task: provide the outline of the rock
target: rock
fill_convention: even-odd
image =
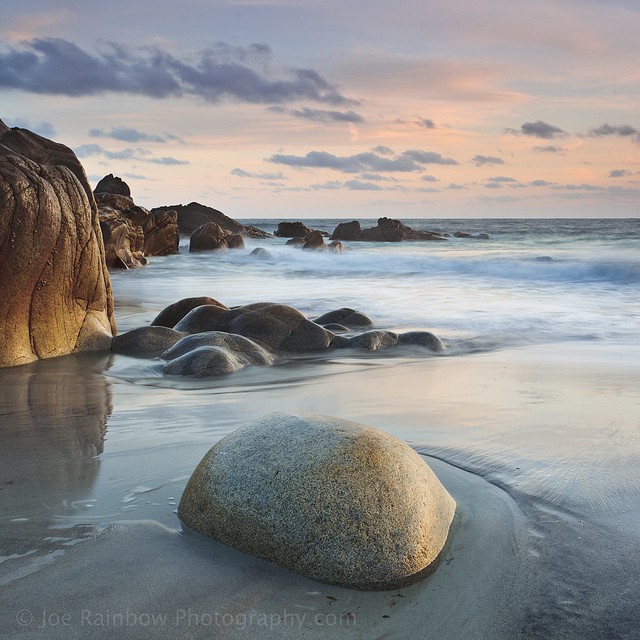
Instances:
[[[194,252],[221,249],[227,248],[226,242],[227,232],[222,229],[219,225],[213,222],[209,222],[197,228],[191,235],[190,240],[189,251]]]
[[[304,242],[302,246],[303,249],[322,250],[326,250],[327,247],[324,241],[324,237],[320,231],[315,230],[309,232],[304,238]]]
[[[239,234],[231,234],[226,237],[225,242],[227,248],[232,249],[242,249],[246,246],[243,237]]]
[[[261,239],[269,238],[273,237],[271,234],[252,225],[245,225],[243,234],[250,238]]]
[[[152,326],[159,325],[157,326],[173,327],[193,309],[203,305],[213,305],[226,310],[229,309],[224,304],[210,297],[202,296],[204,297],[196,297],[186,298],[179,301],[168,306],[161,311],[151,323]]]
[[[94,190],[94,193],[106,193],[117,194],[130,197],[131,193],[129,186],[120,178],[112,174],[108,174],[99,181]]]
[[[179,252],[179,231],[177,223],[177,212],[170,210],[168,211],[156,211],[150,212],[143,226],[144,242],[144,252],[145,256],[157,256],[174,255]]]
[[[490,238],[490,236],[486,233],[480,233],[475,236],[476,239],[485,240],[489,240]]]
[[[349,328],[341,324],[335,323],[329,323],[323,325],[326,330],[334,333],[339,332],[337,333],[348,332]]]
[[[113,338],[111,345],[111,350],[116,353],[132,356],[153,358],[159,356],[185,336],[185,334],[170,328],[159,326],[150,326],[135,329],[120,335]]]
[[[234,352],[217,346],[202,346],[190,351],[183,355],[166,363],[162,368],[163,373],[169,375],[203,377],[228,374],[233,373],[247,365]]]
[[[472,236],[473,235],[467,232],[457,231],[455,232],[454,232],[453,236],[457,238],[471,238]]]
[[[349,327],[358,327],[369,326],[373,324],[370,318],[368,318],[365,314],[350,308],[343,308],[328,312],[315,319],[314,322],[321,325],[325,325],[333,323],[337,323]]]
[[[286,245],[300,246],[304,246],[305,241],[303,237],[293,237],[286,242]]]
[[[334,230],[331,236],[331,240],[337,240],[352,241],[360,239],[361,231],[361,226],[358,220],[346,223],[340,223]]]
[[[173,328],[179,331],[190,334],[199,333],[207,331],[217,331],[223,323],[227,315],[228,309],[216,305],[206,304],[194,308],[185,315]]]
[[[210,222],[214,222],[221,228],[232,233],[243,233],[244,226],[218,210],[196,202],[192,202],[187,205],[175,205],[159,207],[152,209],[152,212],[160,211],[175,210],[177,213],[177,217],[180,233],[190,235],[199,227]]]
[[[345,246],[339,241],[333,241],[327,245],[328,248],[331,252],[340,254],[345,252]]]
[[[261,247],[257,247],[251,251],[249,255],[253,256],[258,259],[269,261],[272,261],[274,258],[273,254],[268,250]]]
[[[148,264],[144,254],[144,233],[142,227],[121,215],[115,210],[103,206],[99,211],[100,221],[100,227],[103,239],[106,263],[109,269],[122,268],[126,269],[139,267]]]
[[[0,271],[0,345],[0,368],[80,351],[109,350],[112,335],[116,333],[111,285],[106,265],[95,200],[82,166],[71,149],[23,129],[10,129],[0,120],[0,246],[2,250],[2,267]]]
[[[360,225],[356,220],[348,223],[340,223],[335,229],[331,237],[334,240],[359,241],[394,242],[399,242],[405,240],[425,240],[434,241],[447,239],[442,235],[434,232],[415,230],[399,221],[385,217],[379,219],[376,227],[361,229]]]
[[[231,373],[249,365],[271,365],[274,361],[274,356],[254,342],[242,336],[222,332],[210,331],[185,337],[162,354],[162,358],[169,361],[163,368],[164,372],[170,375],[182,375],[203,377]]]
[[[204,457],[191,476],[179,504],[178,515],[186,527],[282,567],[323,582],[358,589],[397,589],[420,578],[433,568],[445,544],[455,512],[455,503],[424,460],[406,444],[390,435],[363,425],[323,416],[303,417],[275,414],[240,428],[219,441]]]
[[[370,351],[376,351],[389,348],[397,345],[399,337],[396,333],[389,331],[374,330],[361,334],[350,339],[348,347],[363,349]]]
[[[303,238],[312,231],[308,227],[301,222],[280,222],[274,235],[278,237],[294,238],[296,237]]]
[[[235,333],[249,338],[275,352],[302,352],[320,350],[329,348],[333,335],[320,326],[309,320],[301,313],[295,309],[286,305],[270,303],[257,303],[229,310],[224,317],[220,325],[211,329]]]
[[[403,345],[416,345],[425,347],[433,351],[438,352],[443,351],[445,347],[444,343],[436,336],[432,333],[425,331],[411,331],[399,335],[398,344]]]

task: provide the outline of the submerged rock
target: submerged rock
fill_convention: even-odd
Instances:
[[[455,512],[455,503],[424,460],[406,444],[387,434],[364,425],[323,416],[303,417],[275,414],[241,428],[222,439],[207,453],[190,478],[179,504],[178,515],[186,527],[284,568],[324,582],[357,589],[393,589],[416,580],[433,564],[444,547]]]
[[[111,285],[107,269],[96,204],[83,167],[71,149],[26,130],[18,128],[10,129],[0,119],[0,245],[2,253],[2,267],[0,271],[0,345],[0,367],[12,366],[80,351],[108,350],[113,336],[116,332]]]
[[[403,345],[416,345],[425,347],[433,351],[438,352],[443,351],[445,347],[444,343],[437,336],[430,332],[424,331],[411,331],[398,335],[398,344]]]
[[[398,344],[399,335],[391,331],[373,330],[351,338],[347,346],[372,351],[376,351],[389,348]]]

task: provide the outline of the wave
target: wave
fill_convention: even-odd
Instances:
[[[492,278],[503,280],[562,283],[613,283],[619,285],[631,285],[640,284],[640,260],[607,257],[588,259],[543,255],[503,256],[498,252],[464,253],[452,251],[436,253],[427,248],[404,247],[398,248],[357,248],[340,255],[305,252],[288,247],[268,247],[274,258],[271,263],[260,263],[260,270],[269,269],[300,276],[321,277],[358,277],[377,278],[458,276],[481,279]],[[219,259],[231,263],[246,262],[246,256],[227,253]]]

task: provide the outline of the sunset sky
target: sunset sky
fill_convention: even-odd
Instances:
[[[135,202],[146,207],[200,201],[236,218],[379,217],[548,217],[565,216],[640,217],[640,2],[636,0],[485,0],[479,4],[463,0],[272,0],[112,0],[108,3],[83,0],[3,0],[0,24],[0,116],[9,126],[24,126],[73,148],[83,163],[93,185],[108,172],[121,176],[130,186]]]

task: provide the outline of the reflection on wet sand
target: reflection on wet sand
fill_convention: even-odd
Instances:
[[[110,385],[102,373],[109,365],[109,355],[73,355],[0,370],[0,434],[2,441],[0,452],[0,500],[2,504],[2,533],[0,537],[1,575],[11,568],[7,557],[31,552],[35,547],[45,552],[48,545],[40,543],[51,539],[52,516],[90,504],[89,497],[99,469],[98,455],[102,452],[108,419],[112,411]]]

